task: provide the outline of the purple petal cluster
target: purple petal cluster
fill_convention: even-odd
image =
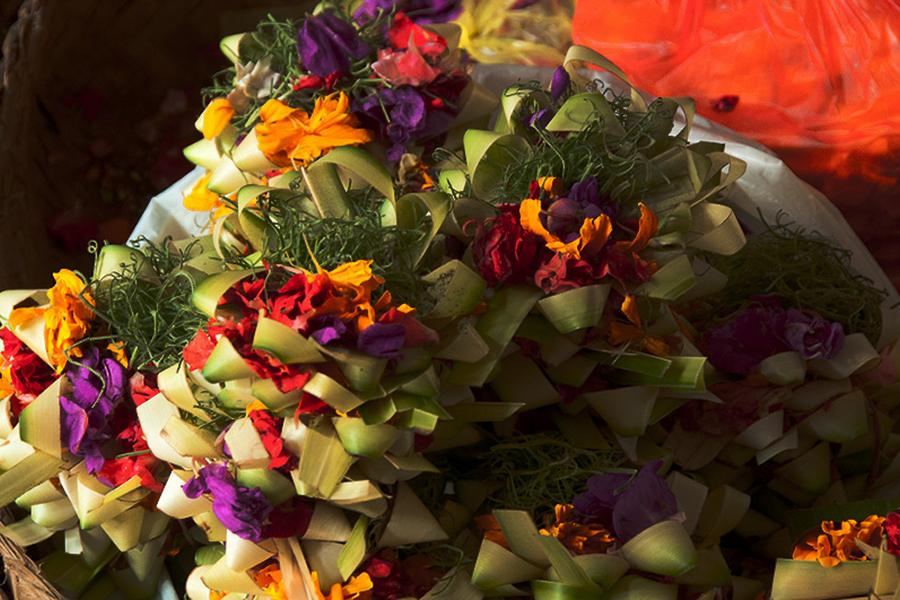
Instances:
[[[95,473],[103,467],[104,459],[101,451],[102,445],[112,437],[111,419],[116,408],[120,406],[125,396],[126,388],[126,369],[112,358],[102,358],[97,348],[88,349],[78,364],[71,360],[66,376],[71,385],[71,392],[60,397],[62,441],[72,455],[84,458],[89,473]]]
[[[379,12],[389,13],[393,10],[405,12],[415,23],[424,24],[444,23],[454,20],[462,12],[461,0],[364,0],[354,14],[354,19],[363,24],[376,18]]]
[[[349,71],[352,60],[358,60],[364,58],[371,53],[371,49],[362,39],[353,24],[340,18],[332,12],[322,12],[305,20],[298,33],[298,52],[302,63],[309,72],[320,77],[327,77],[333,74],[343,74]]]
[[[801,354],[806,359],[820,358],[831,359],[836,355],[843,345],[844,337],[844,330],[840,323],[832,322],[816,314],[809,313],[795,309],[788,309],[784,315],[782,336],[787,346]]]
[[[394,88],[388,88],[363,100],[357,113],[368,127],[377,130],[380,138],[389,141],[388,158],[392,161],[398,161],[406,150],[406,146],[411,140],[422,137],[427,132],[428,126],[426,103],[421,93],[411,86],[401,86]]]
[[[400,323],[374,323],[360,333],[357,342],[357,347],[364,353],[381,358],[395,358],[399,356],[406,340],[406,330]]]
[[[829,359],[834,357],[843,346],[844,330],[840,323],[830,321],[812,312],[783,308],[777,299],[769,297],[757,298],[755,303],[737,314],[725,323],[706,332],[703,337],[703,345],[710,362],[717,368],[727,373],[745,376],[755,371],[763,360],[781,352],[795,351],[807,359],[818,358]]]
[[[677,501],[669,486],[657,473],[662,464],[661,459],[648,463],[635,474],[618,472],[604,473],[592,476],[588,481],[588,491],[575,497],[573,503],[577,511],[585,515],[599,518],[602,522],[611,524],[620,543],[625,543],[646,529],[675,515],[678,511]]]
[[[263,523],[272,510],[272,505],[259,489],[239,486],[223,464],[212,464],[204,467],[197,474],[182,486],[184,493],[190,498],[196,498],[204,494],[211,494],[213,501],[213,512],[227,529],[243,539],[258,542],[263,539]]]

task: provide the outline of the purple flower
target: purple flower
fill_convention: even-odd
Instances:
[[[554,116],[554,111],[549,108],[543,108],[531,114],[528,120],[528,125],[535,128],[544,129]]]
[[[771,356],[789,349],[782,337],[783,323],[783,309],[778,305],[765,304],[755,305],[745,309],[725,323],[707,331],[704,335],[702,344],[711,363],[718,369],[727,373],[745,376],[756,370],[761,362]]]
[[[593,176],[589,176],[584,179],[572,185],[567,194],[568,197],[576,201],[581,205],[585,218],[595,218],[601,214],[605,214],[614,219],[618,216],[619,210],[619,205],[609,198],[605,196],[601,196],[597,179]]]
[[[353,25],[330,12],[324,12],[314,16],[307,17],[298,33],[298,52],[302,63],[310,72],[321,77],[326,77],[334,73],[345,73],[349,71],[351,59],[356,60],[364,58],[371,53],[369,46],[361,39],[357,30]]]
[[[115,409],[120,406],[126,392],[126,370],[112,358],[101,358],[98,348],[92,348],[86,351],[79,364],[71,363],[66,375],[72,387],[71,392],[60,397],[61,419],[61,440],[72,455],[84,458],[88,472],[95,473],[103,467],[104,459],[101,450],[102,445],[112,437],[111,416]]]
[[[200,469],[197,476],[192,478],[181,487],[188,498],[196,498],[204,494],[210,494],[213,499],[213,512],[227,529],[243,539],[258,542],[263,539],[263,523],[272,510],[272,506],[259,489],[239,486],[223,464],[211,464]]]
[[[366,354],[381,358],[394,358],[398,356],[405,342],[406,334],[405,328],[400,323],[374,323],[360,333],[357,342],[357,347]]]
[[[341,338],[346,333],[347,329],[344,323],[337,317],[332,315],[321,317],[316,317],[310,321],[311,335],[319,344],[326,345]]]
[[[844,337],[843,326],[839,323],[829,321],[819,315],[808,313],[795,309],[790,309],[784,312],[782,338],[789,348],[798,352],[806,359],[820,358],[831,359],[839,352],[843,345]]]
[[[644,465],[634,476],[623,473],[605,473],[592,476],[588,481],[588,491],[576,497],[573,502],[576,509],[583,514],[597,517],[611,524],[621,543],[626,542],[648,528],[675,515],[678,511],[676,498],[666,482],[656,473],[663,463],[660,459]]]
[[[419,24],[442,23],[454,20],[460,13],[462,9],[460,0],[364,0],[360,6],[354,14],[354,18],[357,22],[364,23],[374,19],[380,11],[389,13],[393,10],[402,11],[408,15],[412,21]]]
[[[411,86],[383,89],[377,96],[374,95],[364,99],[357,114],[368,128],[378,130],[380,139],[389,140],[388,157],[391,161],[397,161],[404,153],[409,142],[426,133],[428,129],[426,103],[421,94]]]
[[[569,90],[571,80],[568,73],[564,67],[558,67],[554,70],[550,86],[550,91],[553,102],[556,102],[562,98]]]

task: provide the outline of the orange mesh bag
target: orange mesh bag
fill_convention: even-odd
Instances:
[[[900,168],[900,1],[888,0],[578,0],[573,21],[573,41],[593,48],[619,64],[638,86],[660,96],[690,95],[697,99],[698,112],[775,149],[794,171],[818,186],[835,201],[895,279],[900,282],[900,260],[892,249],[900,222],[900,205],[896,205]]]
[[[590,46],[615,61],[642,87],[658,95],[690,94],[697,98],[699,109],[723,124],[777,148],[827,148],[834,158],[831,167],[846,170],[865,169],[878,178],[877,164],[847,164],[846,155],[859,152],[881,156],[897,146],[900,133],[900,3],[892,0],[711,0],[582,0],[577,4],[573,27],[574,42]]]

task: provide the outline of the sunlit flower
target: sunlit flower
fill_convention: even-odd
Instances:
[[[371,132],[357,127],[356,119],[349,111],[349,98],[342,92],[317,99],[312,115],[299,108],[293,108],[276,99],[268,100],[260,110],[260,122],[256,127],[259,148],[270,161],[280,166],[306,165],[313,160],[337,147],[362,144],[371,140]]]
[[[19,308],[12,311],[9,317],[9,324],[15,328],[34,318],[42,317],[45,325],[44,336],[49,361],[59,374],[67,363],[67,351],[76,357],[82,357],[82,351],[76,344],[87,335],[93,315],[92,307],[93,301],[89,293],[85,292],[86,285],[77,274],[67,268],[54,273],[55,285],[48,290],[49,306],[33,308]],[[84,291],[84,301],[80,296]]]
[[[821,566],[829,568],[834,567],[844,562],[868,560],[868,557],[857,544],[857,540],[877,549],[880,545],[885,518],[875,515],[871,515],[859,522],[853,519],[843,521],[838,525],[833,521],[823,521],[820,527],[809,532],[793,548],[792,558],[796,560],[816,560]]]
[[[231,120],[235,112],[234,108],[228,99],[224,98],[214,98],[203,112],[201,130],[205,139],[209,140],[219,136]]]
[[[225,203],[220,195],[208,189],[208,185],[210,181],[212,173],[208,171],[204,176],[199,179],[185,196],[183,200],[183,204],[186,209],[199,212],[213,212],[210,218],[211,223],[228,214],[233,212],[232,208]]]
[[[254,582],[273,600],[289,600],[283,584],[283,576],[277,563],[272,563],[263,568],[254,575]]]
[[[540,530],[541,535],[554,537],[575,554],[589,554],[604,553],[615,543],[616,539],[614,535],[606,526],[594,519],[579,517],[573,505],[569,504],[557,504],[554,511],[555,522],[548,523],[547,527]]]
[[[564,241],[548,230],[541,221],[542,203],[539,199],[530,198],[522,201],[520,205],[520,219],[523,228],[543,238],[548,249],[579,259],[583,253],[596,252],[605,246],[612,232],[612,224],[610,219],[605,213],[593,218],[585,218],[582,223],[577,235],[572,240]]]

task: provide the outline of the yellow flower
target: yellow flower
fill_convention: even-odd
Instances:
[[[336,147],[366,143],[372,139],[369,131],[357,127],[356,119],[349,111],[349,99],[342,91],[317,100],[311,115],[298,108],[293,108],[276,99],[269,100],[260,109],[260,123],[255,127],[259,148],[270,161],[279,166],[306,165]]]
[[[87,335],[93,315],[92,309],[93,301],[88,293],[84,293],[84,302],[80,296],[86,286],[79,276],[69,269],[63,269],[54,274],[55,285],[48,290],[49,305],[45,307],[31,308],[19,308],[12,311],[9,318],[9,324],[15,328],[34,318],[42,317],[44,321],[44,338],[49,361],[59,374],[67,364],[67,351],[77,358],[82,356],[81,348],[74,345]]]
[[[548,523],[547,527],[540,530],[541,535],[555,537],[564,545],[575,554],[586,554],[603,553],[614,544],[616,538],[606,527],[599,523],[582,523],[577,521],[574,506],[570,504],[560,504],[555,506],[555,523]]]
[[[232,208],[225,203],[220,195],[208,189],[208,185],[211,178],[211,173],[207,172],[204,176],[199,179],[185,196],[183,200],[183,204],[185,208],[192,211],[205,212],[214,211],[209,221],[213,223],[220,218],[232,212]]]
[[[343,585],[337,583],[332,585],[327,596],[320,591],[317,572],[313,571],[311,575],[318,596],[318,600],[368,600],[371,595],[366,593],[373,589],[373,584],[369,575],[364,572],[360,575],[351,578],[349,582]]]
[[[205,139],[209,140],[218,136],[225,128],[234,116],[235,110],[229,101],[225,98],[216,98],[211,101],[204,111],[202,117],[202,133]]]
[[[542,208],[540,199],[524,199],[520,205],[520,219],[522,228],[543,238],[548,249],[579,259],[584,251],[596,251],[604,246],[612,233],[612,223],[606,213],[594,218],[585,218],[580,229],[578,238],[566,243],[546,229],[540,219]]]

